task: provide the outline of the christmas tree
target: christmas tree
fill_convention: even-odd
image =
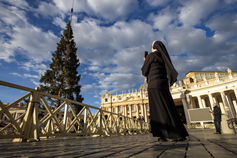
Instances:
[[[39,85],[41,90],[50,94],[56,95],[60,97],[82,102],[84,98],[80,95],[81,89],[81,85],[79,84],[80,78],[81,76],[78,74],[77,69],[78,68],[80,64],[76,54],[77,51],[76,44],[74,41],[73,31],[70,24],[70,20],[66,27],[66,30],[63,31],[63,35],[61,35],[61,39],[59,43],[57,43],[57,49],[52,55],[52,63],[48,66],[50,66],[50,69],[46,71],[44,75],[41,76],[40,82],[44,84]],[[48,101],[50,101],[52,107],[56,107],[57,108],[60,104],[60,100],[53,100],[52,98],[48,98]],[[74,109],[78,114],[79,110],[80,112],[81,106],[77,105],[73,105]]]

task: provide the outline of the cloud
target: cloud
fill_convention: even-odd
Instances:
[[[58,17],[56,17],[54,18],[52,23],[57,26],[59,26],[64,29],[65,29],[66,23],[67,22],[62,21],[64,20]]]
[[[213,0],[207,0],[209,1],[203,0],[193,0],[191,1],[182,1],[184,2],[180,4],[183,5],[178,9],[180,12],[179,17],[180,23],[181,21],[184,26],[192,26],[200,24],[201,21],[207,19],[209,14],[211,13],[218,8],[219,4],[219,1]]]
[[[30,7],[28,3],[24,0],[10,0],[12,1],[6,0],[1,0],[1,1],[6,3],[11,4],[11,5],[21,9],[29,9]]]
[[[232,38],[235,38],[237,35],[236,29],[237,27],[237,16],[236,14],[232,14],[229,13],[222,15],[217,15],[213,16],[210,20],[206,22],[206,26],[210,28],[211,30],[215,31],[215,33],[213,37],[214,42],[218,44],[221,43],[226,42],[224,41],[228,40]]]
[[[17,25],[15,24],[21,25],[25,23],[26,21],[26,15],[25,11],[21,10],[14,6],[11,6],[5,5],[2,3],[1,2],[0,9],[0,20],[4,23],[0,23],[4,26],[9,25]]]
[[[11,72],[13,73],[9,73],[12,75],[24,78],[35,78],[39,79],[39,76],[36,75],[26,74],[21,75],[21,74],[15,72]]]
[[[50,31],[45,32],[40,28],[32,25],[28,23],[26,15],[26,11],[21,8],[27,5],[21,1],[15,3],[19,8],[13,6],[3,5],[3,7],[0,6],[0,20],[4,27],[5,28],[2,36],[7,38],[0,39],[0,58],[7,62],[16,61],[15,56],[20,54],[31,60],[34,60],[39,62],[51,59],[51,51],[56,49],[56,43],[60,39]]]
[[[89,91],[93,91],[97,90],[98,87],[94,84],[96,83],[91,83],[93,84],[88,84],[82,85],[81,90],[83,91],[81,92]]]
[[[88,5],[92,10],[94,14],[95,15],[112,21],[119,17],[124,17],[138,8],[138,1],[136,0],[121,0],[117,1],[99,0],[101,1],[95,0],[88,0]]]
[[[49,67],[44,64],[40,62],[39,63],[34,60],[30,60],[27,62],[22,62],[18,64],[21,66],[19,67],[28,71],[32,71],[37,72],[39,76],[44,74],[44,73],[48,68]]]
[[[170,27],[172,21],[173,23],[177,18],[177,11],[173,9],[172,10],[169,6],[159,11],[157,15],[154,15],[154,13],[150,14],[148,18],[150,20],[154,22],[153,27],[156,29],[160,29],[158,30],[163,31],[167,28],[165,27]]]
[[[27,74],[23,74],[24,77],[29,78],[35,78],[39,79],[39,76],[35,75]]]
[[[14,72],[13,73],[9,73],[15,76],[17,76],[21,77],[23,76],[18,73]]]
[[[170,2],[172,1],[170,0],[146,0],[147,3],[151,6],[155,7],[159,6],[163,6],[169,3]]]
[[[29,80],[38,87],[39,87],[40,83],[32,79]]]
[[[95,97],[107,91],[113,92],[127,90],[133,88],[138,88],[140,83],[144,80],[140,69],[143,63],[143,59],[144,51],[150,51],[151,43],[155,40],[160,40],[164,43],[179,74],[179,80],[183,78],[188,71],[226,71],[227,67],[234,70],[236,67],[236,57],[237,43],[236,39],[237,17],[233,9],[235,2],[230,0],[229,1],[201,0],[186,1],[180,0],[176,1],[166,0],[146,0],[146,3],[135,0],[109,1],[104,0],[100,1],[94,0],[82,0],[74,2],[74,11],[72,25],[76,46],[78,49],[77,54],[83,67],[81,81],[86,80],[82,87],[84,93],[92,93]],[[60,33],[60,30],[48,31],[56,26],[64,29],[70,15],[70,10],[72,6],[72,1],[60,0],[34,2],[34,4],[39,5],[34,8],[24,1],[5,1],[0,6],[0,59],[9,62],[17,62],[19,68],[29,71],[26,73],[11,73],[14,75],[28,78],[37,86],[37,77],[44,73],[48,68],[48,63],[51,62],[51,55],[52,51],[56,50],[56,44],[61,38],[55,35]],[[35,15],[35,19],[30,19],[29,14]],[[139,9],[142,13],[136,14]],[[142,12],[142,9],[147,10],[147,12]],[[36,72],[39,75],[32,75]],[[15,6],[12,2],[16,2]],[[11,6],[6,4],[11,3]]]
[[[78,13],[83,12],[87,14],[88,16],[92,16],[101,19],[101,18],[105,20],[114,21],[119,18],[122,19],[126,19],[126,16],[135,10],[138,9],[139,2],[136,0],[123,0],[117,1],[99,0],[101,1],[93,0],[82,0],[80,1],[74,1],[74,3],[73,7],[74,13]],[[73,1],[59,0],[53,0],[54,4],[62,13],[67,13],[69,16],[69,13],[73,3]],[[43,4],[40,9],[44,11],[47,7],[47,4]],[[44,12],[44,13],[46,17],[47,12]]]
[[[131,73],[112,73],[108,74],[96,72],[97,73],[90,73],[89,75],[98,81],[91,84],[83,85],[82,88],[83,91],[97,91],[102,92],[109,91],[113,93],[114,92],[126,90],[133,88],[138,88],[137,83],[137,82],[142,81],[140,80],[145,78],[139,75],[135,75]]]
[[[158,35],[158,33],[153,33],[152,26],[145,23],[139,20],[135,20],[130,22],[117,22],[113,25],[108,27],[98,26],[100,25],[90,19],[85,19],[79,23],[73,23],[73,27],[75,39],[78,48],[78,56],[81,60],[82,63],[91,63],[92,65],[103,66],[113,64],[112,60],[115,54],[121,50],[128,48],[131,48],[139,46],[140,48],[145,46],[149,44],[149,49],[152,42]],[[137,50],[137,53],[143,54],[143,50]],[[75,31],[79,35],[79,36],[75,35]]]
[[[18,54],[24,55],[27,59],[38,61],[38,62],[50,60],[51,58],[51,51],[55,50],[56,48],[56,42],[58,42],[59,38],[55,36],[52,32],[43,32],[41,29],[34,26],[29,25],[25,27],[21,27],[15,26],[12,31],[11,37],[12,38],[7,41],[1,41],[0,46],[1,47],[0,58],[3,59],[8,62],[14,60],[14,56]]]
[[[35,10],[37,14],[35,15],[39,16],[37,15],[41,15],[45,18],[48,18],[59,15],[62,16],[63,19],[65,17],[63,12],[53,4],[45,2],[40,2],[38,8]]]
[[[89,65],[88,70],[93,71],[100,71],[102,69],[98,66],[92,66],[94,65],[90,66]]]

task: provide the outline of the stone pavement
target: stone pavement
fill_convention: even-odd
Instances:
[[[12,143],[0,140],[0,157],[30,157],[34,158],[41,157],[70,158],[76,157],[91,158],[97,158],[101,157],[112,158],[122,158],[126,157],[135,158],[154,158],[152,157],[167,158],[187,157],[194,158],[209,158],[213,157],[218,158],[237,158],[237,134],[227,135],[213,134],[215,129],[189,129],[188,131],[190,135],[186,141],[178,142],[158,142],[151,134],[141,135],[117,136],[100,138],[82,137],[57,138],[49,140],[45,140],[37,142]]]

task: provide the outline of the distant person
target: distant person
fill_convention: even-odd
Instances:
[[[145,59],[144,57],[144,63],[142,69],[142,74],[148,78],[148,92],[150,111],[150,116],[151,132],[154,137],[159,137],[157,141],[166,141],[170,140],[179,141],[185,140],[188,134],[185,128],[180,119],[180,117],[177,111],[172,97],[169,90],[169,85],[172,86],[177,80],[178,74],[172,64],[171,60],[167,51],[163,43],[159,41],[154,41],[152,45],[151,52]]]
[[[212,113],[214,117],[214,123],[216,131],[214,134],[221,134],[221,125],[220,127],[221,119],[221,111],[219,106],[215,103],[213,105],[213,112]]]

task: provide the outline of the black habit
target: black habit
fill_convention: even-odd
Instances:
[[[188,134],[184,126],[181,121],[181,119],[177,111],[172,97],[169,90],[169,84],[172,85],[176,82],[178,73],[176,71],[173,66],[167,51],[164,45],[160,41],[156,41],[153,45],[154,52],[150,53],[146,58],[143,65],[142,70],[142,74],[147,77],[148,83],[148,92],[150,111],[150,116],[151,132],[154,137],[158,137],[170,139],[180,139],[185,138]]]

